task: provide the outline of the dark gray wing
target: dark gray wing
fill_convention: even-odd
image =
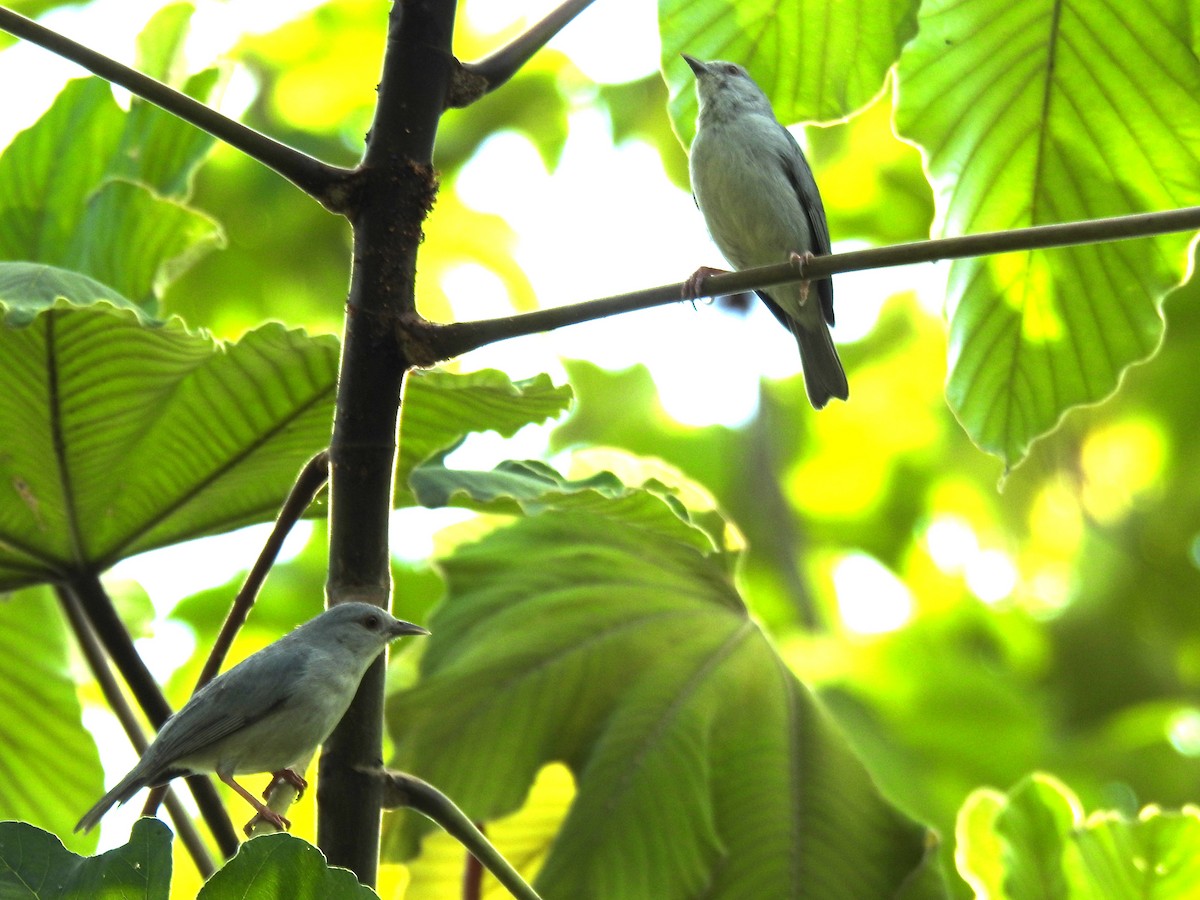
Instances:
[[[146,784],[168,780],[168,773],[179,774],[177,761],[187,758],[230,735],[276,712],[292,698],[298,667],[304,664],[304,660],[288,659],[280,672],[281,660],[272,647],[250,657],[216,678],[195,694],[187,704],[166,722],[146,755],[152,757],[152,771],[145,772]]]
[[[787,129],[780,125],[780,129],[786,136],[792,152],[788,155],[780,154],[779,160],[805,214],[813,240],[811,251],[815,256],[827,255],[832,251],[824,207],[813,174],[796,139]],[[833,291],[832,279],[824,278],[814,282],[821,304],[822,311],[826,320],[830,325],[834,325]]]

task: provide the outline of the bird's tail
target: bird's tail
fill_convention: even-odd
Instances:
[[[113,805],[126,803],[144,785],[140,772],[135,768],[120,782],[100,799],[81,819],[74,828],[75,832],[86,832],[91,830]]]
[[[813,407],[818,410],[824,407],[832,397],[846,401],[849,392],[847,379],[826,323],[818,318],[812,329],[795,320],[790,321],[791,329],[798,343],[807,393]]]

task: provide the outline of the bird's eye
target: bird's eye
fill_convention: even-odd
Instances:
[[[379,616],[372,614],[368,614],[362,621],[364,626],[369,630],[376,630],[379,626],[381,621]]]
[[[741,71],[737,65],[733,64],[726,65],[726,72],[727,74],[736,76],[741,74]]]

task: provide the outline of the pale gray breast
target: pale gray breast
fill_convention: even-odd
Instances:
[[[746,116],[733,126],[724,122],[712,123],[700,132],[693,144],[690,165],[693,190],[715,243],[729,262],[738,270],[785,261],[790,253],[811,250],[812,241],[806,216],[781,160],[788,149],[785,145],[787,139],[775,121],[758,116]]]

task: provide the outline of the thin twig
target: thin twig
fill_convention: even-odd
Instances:
[[[122,64],[6,8],[0,6],[0,29],[42,47],[184,120],[241,151],[289,180],[328,209],[339,214],[347,211],[350,200],[349,183],[354,173],[325,163],[225,116],[190,97],[144,74]]]
[[[505,83],[540,49],[593,2],[593,0],[566,0],[535,25],[508,44],[483,59],[473,63],[467,63],[462,66],[463,83],[468,84],[477,84],[478,88],[463,90],[453,90],[447,104],[454,107],[463,107]]]
[[[412,808],[429,818],[462,844],[518,900],[540,900],[537,893],[487,839],[468,817],[444,794],[431,785],[414,776],[392,770],[374,769],[365,773],[381,780],[383,787],[383,807],[390,809],[401,807]]]
[[[142,711],[156,728],[160,728],[171,713],[170,707],[139,654],[96,573],[84,572],[73,578],[65,587],[75,597],[108,656],[114,662]],[[239,845],[239,840],[215,786],[207,776],[188,776],[187,782],[209,829],[223,854],[228,858],[235,854]]]
[[[419,320],[406,321],[400,328],[401,341],[417,365],[428,366],[491,343],[687,299],[726,296],[792,282],[813,280],[841,273],[1017,251],[1027,251],[1079,244],[1109,242],[1200,229],[1200,206],[1181,209],[906,243],[887,247],[841,253],[716,275],[704,279],[700,290],[692,295],[685,294],[686,283],[670,284],[610,297],[505,317],[440,325]]]
[[[149,743],[135,714],[118,685],[95,634],[89,625],[77,598],[69,590],[59,587],[55,591],[91,672],[96,680],[109,707],[113,711],[134,748],[140,756],[145,753]],[[200,835],[178,797],[172,792],[167,797],[166,804],[176,832],[203,878],[207,879],[216,872],[216,867]]]
[[[328,450],[323,450],[311,459],[301,471],[279,513],[272,531],[233,602],[195,686],[193,693],[212,680],[220,670],[236,635],[246,620],[260,590],[278,555],[287,536],[328,480],[329,464]]]

